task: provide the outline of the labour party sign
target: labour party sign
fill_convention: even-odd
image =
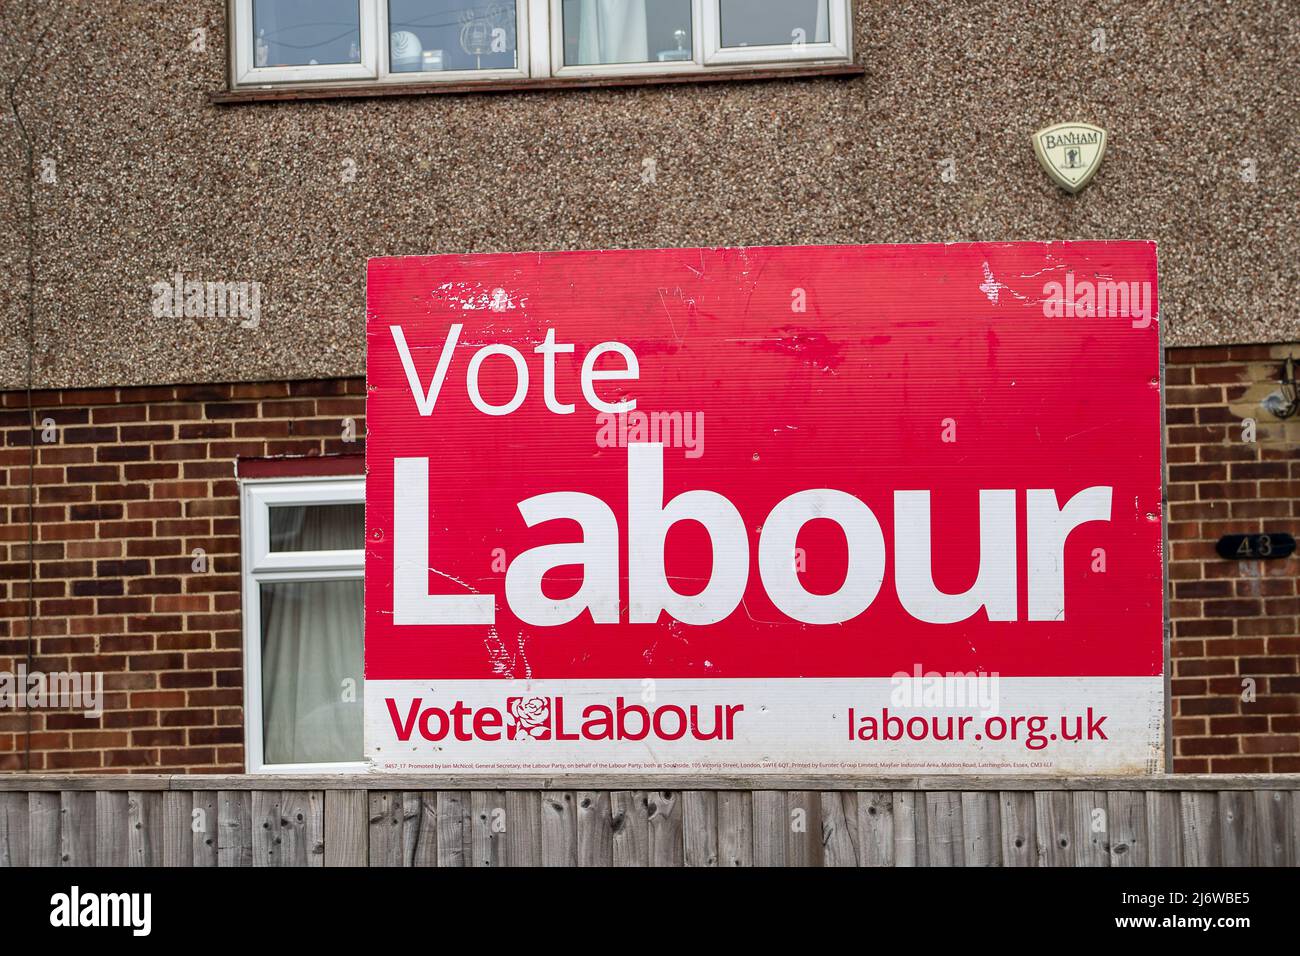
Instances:
[[[1155,248],[1147,242],[624,250],[379,259],[369,262],[365,749],[377,771],[973,772],[1135,773],[1162,767],[1163,706],[1161,384]]]

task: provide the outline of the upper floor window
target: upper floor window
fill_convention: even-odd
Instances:
[[[850,58],[850,0],[385,0],[232,0],[234,80],[241,87],[310,83],[396,83],[700,72],[759,65],[786,66],[813,63],[846,63]]]

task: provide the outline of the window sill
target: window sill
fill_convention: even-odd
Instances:
[[[839,63],[777,68],[753,67],[670,74],[578,77],[387,84],[375,83],[302,86],[236,88],[211,94],[210,101],[218,106],[247,103],[445,94],[491,93],[650,86],[687,83],[704,84],[710,83],[833,77],[856,78],[865,75],[865,68],[855,64]]]

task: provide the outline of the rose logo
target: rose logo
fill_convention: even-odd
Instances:
[[[550,699],[541,697],[533,697],[529,698],[516,697],[507,699],[507,709],[514,722],[514,727],[510,728],[510,739],[516,739],[521,735],[534,739],[550,739],[551,732],[550,723]]]

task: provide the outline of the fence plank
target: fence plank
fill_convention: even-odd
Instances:
[[[859,861],[863,867],[891,867],[895,865],[894,810],[894,795],[889,792],[861,792],[858,802]]]
[[[1106,792],[1080,791],[1072,794],[1073,820],[1073,836],[1075,851],[1075,865],[1081,867],[1110,867],[1110,853],[1109,813]]]
[[[754,791],[752,795],[753,837],[753,865],[760,867],[787,866],[787,832],[790,825],[790,818],[787,812],[787,794],[783,791]]]
[[[504,791],[485,791],[477,790],[471,792],[471,867],[501,867],[503,834],[508,823],[505,816]]]
[[[580,791],[576,793],[577,807],[577,853],[580,866],[608,867],[613,865],[613,820],[610,793],[606,791]]]
[[[218,792],[218,866],[223,867],[252,867],[253,861],[251,791],[242,790],[224,790]]]
[[[1036,865],[1037,859],[1034,792],[1002,791],[1000,795],[1000,815],[999,820],[1002,845],[1002,865],[1009,867],[1023,867]]]
[[[680,791],[651,791],[648,795],[648,812],[649,860],[652,867],[679,867],[683,865],[684,852],[683,833],[683,808]]]
[[[1218,795],[1211,792],[1185,792],[1180,795],[1180,817],[1183,854],[1182,865],[1190,867],[1218,867],[1222,862],[1221,835],[1218,806]]]
[[[977,792],[962,792],[960,796],[961,803],[964,861],[966,866],[975,867],[1001,866],[1002,860],[999,800],[997,793]]]
[[[281,865],[296,867],[323,867],[324,843],[324,804],[322,791],[307,791],[286,791],[281,794],[281,833],[283,844],[281,851]]]
[[[368,795],[366,791],[331,790],[324,793],[324,867],[363,867],[367,865],[369,852],[368,835]]]
[[[683,864],[691,867],[715,867],[719,865],[718,805],[716,791],[687,790],[682,792],[683,818]]]
[[[506,828],[503,843],[503,853],[501,865],[511,867],[536,867],[541,865],[540,792],[534,790],[506,791],[504,797]]]
[[[914,867],[918,865],[918,856],[916,844],[916,796],[914,792],[899,791],[892,794],[893,844],[894,867]]]
[[[95,861],[95,830],[96,808],[95,793],[86,791],[62,791],[60,795],[60,864],[64,866],[83,867],[93,866]]]
[[[163,822],[162,792],[155,790],[129,791],[128,810],[130,817],[129,839],[130,861],[129,865],[133,867],[157,867],[163,864]]]
[[[60,826],[61,822],[61,800],[59,792],[38,793],[34,792],[27,795],[29,812],[29,849],[30,865],[34,867],[58,867],[61,848]]]
[[[402,791],[370,791],[368,805],[369,867],[401,867],[403,846],[402,829]]]
[[[403,860],[406,865],[419,868],[434,867],[438,865],[438,800],[436,791],[407,792],[404,796],[403,823]]]
[[[1117,867],[1143,867],[1147,865],[1146,805],[1143,792],[1137,791],[1108,791],[1107,796],[1107,809],[1111,865]]]
[[[614,791],[611,795],[611,806],[613,825],[612,853],[614,866],[649,866],[649,801],[646,791]]]
[[[163,841],[163,866],[170,868],[176,867],[187,868],[193,866],[192,816],[193,804],[193,794],[183,791],[168,791],[163,793],[162,815],[163,821],[162,837]]]
[[[1300,865],[1300,796],[1293,791],[1290,795],[1291,799],[1291,815],[1292,855],[1293,865]]]
[[[787,837],[786,864],[792,867],[821,867],[823,863],[823,821],[820,791],[797,790],[786,792],[786,833]]]
[[[894,865],[900,867],[923,867],[928,865],[928,847],[925,793],[898,791],[893,794]]]
[[[283,839],[282,832],[284,821],[281,809],[282,795],[280,791],[257,790],[252,792],[251,806],[253,867],[279,867],[283,865]]]
[[[185,828],[189,836],[191,852],[191,866],[207,868],[218,866],[219,796],[217,791],[197,790],[189,793],[190,801],[189,819]]]
[[[961,794],[949,791],[940,791],[925,794],[927,858],[929,866],[940,867],[962,866],[964,862],[964,844],[962,831]]]
[[[1292,854],[1291,811],[1289,796],[1286,792],[1275,790],[1258,790],[1253,793],[1256,826],[1255,831],[1254,865],[1265,867],[1285,867],[1296,865]]]
[[[1148,851],[1147,865],[1165,867],[1181,866],[1183,860],[1181,815],[1179,793],[1151,791],[1145,794],[1147,847]]]
[[[24,792],[0,792],[0,868],[25,867],[29,865],[29,842],[30,812],[28,794]]]
[[[1036,854],[1039,866],[1073,866],[1075,860],[1074,817],[1071,793],[1048,791],[1034,793]]]
[[[821,807],[822,829],[822,865],[828,867],[854,867],[859,866],[857,794],[852,792],[827,791],[819,794]]]
[[[394,838],[400,846],[398,853],[399,865],[405,868],[413,867],[415,854],[419,844],[421,823],[422,825],[420,791],[410,790],[406,791],[394,791],[392,799],[397,808],[400,821]]]
[[[442,867],[465,867],[471,865],[472,853],[471,795],[463,791],[437,791],[437,866]]]
[[[569,867],[578,865],[577,822],[577,808],[574,792],[549,790],[541,793],[541,865],[545,867]]]
[[[718,852],[720,865],[724,867],[750,867],[754,865],[753,842],[753,793],[749,791],[720,791],[717,795],[718,821]]]
[[[424,820],[423,791],[413,790],[395,790],[390,792],[385,820],[388,831],[386,835],[387,843],[383,848],[388,866],[409,868],[415,866],[417,855],[430,848],[421,846],[425,839],[423,831]],[[436,842],[432,849],[436,860]]]
[[[95,826],[96,840],[95,863],[96,867],[125,867],[129,865],[130,847],[129,829],[130,823],[128,791],[99,791],[95,793],[96,803],[96,819]]]
[[[1219,819],[1223,866],[1255,866],[1255,835],[1254,803],[1251,793],[1242,791],[1224,791],[1219,793]]]

